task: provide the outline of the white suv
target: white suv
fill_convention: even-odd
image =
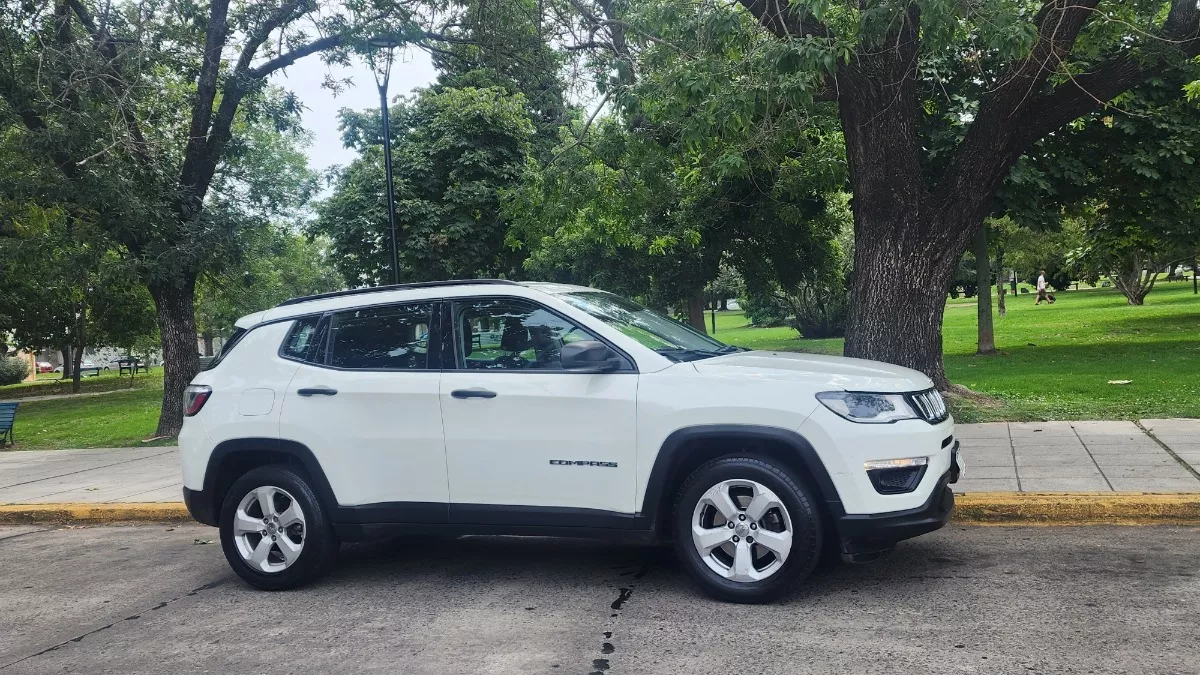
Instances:
[[[767,601],[808,576],[820,559],[866,559],[946,523],[953,507],[952,484],[961,470],[952,420],[931,381],[919,372],[882,363],[817,355],[747,351],[731,347],[618,296],[585,287],[481,280],[391,286],[300,298],[244,318],[218,358],[189,386],[180,441],[185,500],[195,520],[219,527],[223,551],[237,574],[258,588],[283,589],[311,580],[329,567],[339,543],[408,532],[574,536],[673,541],[683,567],[705,592],[724,600],[747,602]]]

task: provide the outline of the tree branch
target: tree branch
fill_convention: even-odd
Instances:
[[[209,22],[195,100],[193,106],[188,140],[185,150],[180,182],[185,191],[192,191],[191,195],[184,196],[192,201],[203,198],[202,190],[196,195],[202,159],[206,155],[208,135],[213,113],[213,104],[217,91],[217,81],[222,60],[222,52],[226,42],[228,29],[227,17],[230,0],[212,0]],[[199,203],[191,203],[188,209],[199,208]]]
[[[284,24],[300,5],[301,0],[292,0],[282,5],[251,33],[244,44],[234,69],[235,77],[248,70],[256,53],[272,32]]]
[[[290,66],[300,59],[322,51],[328,50],[342,45],[344,41],[344,35],[336,34],[320,38],[286,53],[282,54],[259,66],[245,71],[248,77],[259,79],[263,78],[283,68]]]
[[[787,0],[738,0],[758,21],[762,25],[778,37],[783,39],[800,38],[807,36],[820,37],[829,37],[831,33],[823,23],[815,20],[805,21],[807,13],[805,8],[793,9]]]
[[[583,143],[586,138],[587,134],[595,119],[610,99],[612,94],[611,88],[605,95],[595,110],[589,117],[576,140],[553,155],[546,166],[548,167],[552,165],[561,157],[571,150]]]
[[[122,98],[130,88],[128,81],[117,65],[118,56],[115,42],[106,28],[97,27],[94,19],[79,0],[67,0],[68,4],[92,39],[95,48],[106,60],[106,69],[108,73],[118,85]],[[136,116],[127,114],[123,106],[118,103],[118,108],[133,141],[133,149],[136,156],[145,164],[149,164],[150,158],[146,151],[147,145]]]
[[[1158,64],[1145,63],[1126,53],[1115,56],[1100,64],[1089,72],[1074,76],[1068,81],[1061,84],[1038,101],[1038,112],[1031,130],[1040,137],[1100,107],[1118,95],[1142,82],[1157,69]],[[1193,0],[1175,0],[1161,29],[1152,39],[1160,39],[1175,46],[1186,59],[1200,55],[1200,6]]]

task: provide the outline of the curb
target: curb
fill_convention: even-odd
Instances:
[[[1172,524],[1200,525],[1200,493],[1157,494],[1149,493],[1017,493],[982,492],[955,494],[955,511],[951,522],[960,525],[1127,525]],[[125,522],[144,522],[148,523],[190,521],[191,517],[183,503],[123,503],[101,504],[73,503],[0,505],[0,525],[56,524],[79,524],[94,525]]]
[[[191,520],[191,516],[182,502],[167,503],[123,503],[101,504],[74,503],[30,504],[14,504],[0,505],[0,524],[16,525],[41,524],[87,524],[91,525],[122,522],[174,522]]]
[[[1090,525],[1101,524],[1116,525],[1183,524],[1200,525],[1200,493],[1061,493],[1015,493],[981,492],[956,494],[952,523],[968,525]]]

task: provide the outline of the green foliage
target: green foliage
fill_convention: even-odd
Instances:
[[[197,289],[196,312],[198,329],[205,335],[228,337],[237,319],[245,315],[272,307],[290,298],[340,290],[341,280],[326,259],[325,244],[321,241],[312,242],[285,229],[272,227],[258,230],[255,239],[247,244],[237,268],[217,274],[203,276]]]
[[[0,239],[0,311],[21,346],[33,349],[61,349],[69,346],[77,350],[94,345],[130,346],[141,337],[154,336],[157,331],[152,303],[144,286],[138,284],[135,265],[95,223],[67,216],[63,211],[44,211],[36,226],[25,224],[17,237]]]
[[[509,275],[518,269],[519,257],[503,245],[507,227],[500,211],[500,191],[515,183],[526,161],[534,131],[523,95],[496,88],[431,89],[392,107],[393,165],[402,281]],[[374,146],[359,146],[360,157],[336,174],[333,194],[321,204],[309,233],[329,238],[332,263],[351,287],[381,283],[390,279],[390,259],[382,150]],[[374,112],[343,115],[349,138],[367,138],[353,127],[375,116]]]
[[[790,283],[767,278],[760,274],[752,276],[747,286],[747,315],[755,325],[789,325],[803,337],[809,339],[821,339],[845,336],[850,304],[850,281],[853,273],[854,247],[850,219],[848,194],[836,193],[831,196],[829,208],[824,214],[815,219],[836,231],[837,235],[826,250],[828,256],[817,270]]]
[[[947,289],[951,298],[957,298],[961,295],[967,298],[975,297],[977,291],[976,258],[973,253],[966,253],[960,260],[950,281]]]
[[[1185,257],[1200,241],[1200,104],[1188,100],[1179,85],[1189,74],[1172,72],[1142,84],[1117,100],[1111,109],[1077,120],[1070,128],[1042,141],[1027,157],[1004,198],[1013,214],[1026,222],[1067,217],[1082,230],[1068,250],[1044,252],[1038,266],[1047,270],[1054,286],[1072,273],[1093,280],[1109,274],[1135,305],[1153,288],[1154,273],[1169,261]],[[1028,269],[1026,273],[1036,278],[1036,272]]]
[[[29,375],[30,368],[28,363],[22,359],[0,356],[0,386],[14,384],[21,382]]]
[[[768,328],[779,327],[787,325],[790,316],[789,309],[785,303],[779,301],[774,287],[767,286],[752,290],[748,288],[744,294],[739,296],[738,303],[750,325],[761,328]]]

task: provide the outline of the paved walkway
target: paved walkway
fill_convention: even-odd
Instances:
[[[1200,493],[1200,420],[1143,420],[1139,422],[1084,422],[994,423],[957,426],[967,466],[967,476],[955,486],[956,492],[1177,492]],[[0,504],[66,503],[173,502],[181,501],[181,480],[177,447],[0,452]]]
[[[958,432],[967,465],[966,477],[955,486],[957,492],[1001,491],[1020,492],[1200,492],[1200,420],[1164,420],[1146,419],[1137,423],[1124,421],[1090,421],[959,425]]]

